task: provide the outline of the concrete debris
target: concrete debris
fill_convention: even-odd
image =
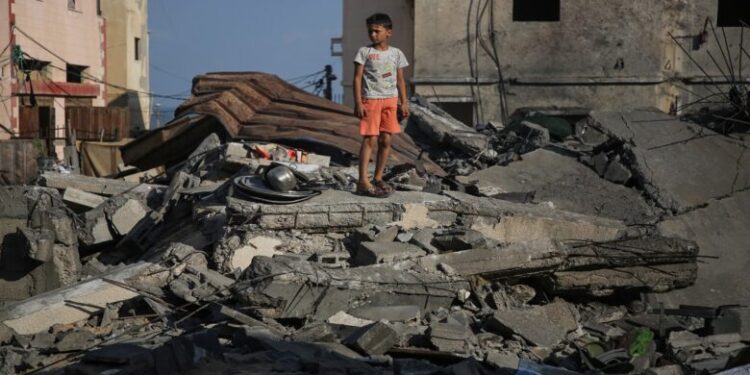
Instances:
[[[534,202],[551,201],[557,209],[623,220],[629,224],[638,223],[646,223],[653,220],[654,211],[638,192],[624,186],[615,184],[601,178],[594,172],[571,157],[543,149],[539,149],[523,155],[523,160],[504,166],[494,166],[466,176],[456,177],[461,182],[474,184],[482,195],[491,196],[506,193],[534,193]]]
[[[351,194],[359,175],[348,152],[357,151],[356,120],[346,108],[317,98],[263,73],[215,73],[196,78],[192,98],[177,111],[185,115],[123,147],[124,158],[137,165],[119,168],[130,180],[44,172],[37,186],[0,186],[0,373],[227,373],[241,370],[250,373],[460,374],[518,373],[712,373],[743,365],[750,328],[750,296],[743,284],[748,255],[749,200],[746,144],[653,111],[601,112],[525,109],[502,121],[468,127],[425,99],[415,98],[404,135],[394,138],[394,159],[401,165],[389,165],[383,178],[397,190],[383,199]],[[262,172],[280,164],[290,169],[298,184],[284,193],[271,189]],[[237,177],[258,184],[235,184]],[[316,144],[293,139],[320,139]]]
[[[438,107],[420,98],[415,102],[413,101],[410,106],[411,112],[410,120],[435,143],[448,145],[456,148],[464,152],[469,155],[474,155],[485,150],[488,145],[488,140],[486,136],[478,132],[474,129],[454,119]]]
[[[628,164],[638,184],[646,194],[663,208],[675,212],[684,212],[703,205],[711,199],[721,198],[746,189],[750,186],[750,154],[746,152],[748,146],[695,124],[680,121],[666,114],[656,111],[610,112],[595,112],[591,112],[591,117],[596,123],[599,129],[620,143],[629,146],[622,149],[621,158]],[[659,127],[652,126],[658,122]]]
[[[345,340],[348,346],[364,354],[371,356],[384,354],[394,346],[399,340],[399,335],[387,322],[379,321],[368,326],[362,327]]]
[[[425,251],[414,245],[397,242],[362,242],[358,250],[354,259],[354,263],[359,266],[363,266],[384,263],[391,263],[398,261],[409,259],[415,259],[425,255]]]
[[[485,323],[485,328],[504,334],[507,338],[516,333],[534,345],[553,347],[565,339],[567,333],[578,329],[578,323],[574,307],[565,302],[557,301],[549,304],[522,309],[514,309],[498,311]]]
[[[99,195],[86,192],[82,190],[72,187],[70,187],[65,189],[63,196],[63,199],[66,203],[86,209],[90,209],[96,207],[105,202],[105,198]]]

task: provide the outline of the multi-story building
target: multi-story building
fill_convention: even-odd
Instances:
[[[344,0],[343,5],[342,57],[345,104],[352,105],[351,83],[353,74],[352,60],[357,48],[368,43],[365,25],[365,18],[375,12],[389,13],[395,22],[392,44],[402,49],[412,64],[406,75],[412,91],[436,103],[466,123],[478,123],[501,118],[520,107],[578,107],[588,109],[624,109],[640,107],[656,107],[664,111],[679,110],[689,103],[708,95],[724,100],[729,99],[730,82],[745,80],[740,61],[748,65],[750,56],[740,50],[740,41],[744,41],[741,21],[750,22],[750,3],[745,0],[674,0],[652,1],[536,0]]]
[[[106,70],[107,82],[111,84],[107,91],[107,105],[111,107],[129,107],[130,114],[131,130],[138,132],[150,128],[150,122],[152,102],[148,93],[150,89],[149,77],[148,18],[148,0],[99,0],[101,11],[105,24],[106,56]]]
[[[107,86],[102,83],[105,79],[104,26],[98,11],[96,0],[2,0],[0,4],[0,43],[1,55],[0,99],[2,103],[0,110],[0,138],[49,136],[48,132],[57,137],[64,136],[65,129],[66,109],[72,106],[105,106]]]

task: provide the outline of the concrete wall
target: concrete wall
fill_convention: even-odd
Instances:
[[[107,98],[108,106],[129,107],[132,130],[137,131],[150,128],[151,97],[144,93],[150,91],[149,75],[148,0],[123,1],[119,0],[101,0],[102,16],[105,20],[106,26],[107,52],[107,81],[114,85],[131,89],[127,90],[115,88],[109,88]],[[138,61],[135,55],[135,38],[140,38],[140,52]]]
[[[481,40],[491,46],[491,10],[494,11],[494,33],[502,72],[507,82],[507,99],[510,110],[524,106],[559,106],[613,109],[657,107],[667,112],[675,101],[677,106],[695,99],[694,95],[676,87],[688,86],[688,90],[701,94],[706,89],[688,84],[674,84],[673,79],[703,80],[703,75],[669,37],[668,32],[680,37],[680,41],[691,49],[693,37],[701,33],[707,17],[716,18],[718,0],[669,0],[654,2],[605,2],[590,0],[561,0],[559,22],[513,22],[513,0],[480,1],[434,0],[415,0],[415,64],[414,82],[420,95],[453,100],[471,100],[482,105],[477,122],[498,118],[497,68],[480,45],[475,53],[477,15],[487,2],[488,6],[480,22]],[[714,56],[721,56],[712,34],[707,44],[690,53],[708,73],[718,79],[721,75],[706,53],[709,49]],[[730,49],[738,56],[739,28],[726,28]],[[462,82],[474,78],[483,83],[471,93],[473,87]],[[470,9],[470,3],[479,4],[479,8]],[[472,62],[477,69],[472,75]]]
[[[560,20],[556,22],[513,22],[513,0],[393,0],[376,3],[396,12],[400,6],[405,14],[413,14],[413,53],[408,55],[413,64],[412,82],[415,92],[436,102],[474,102],[475,122],[482,122],[500,118],[497,67],[481,44],[492,50],[492,35],[505,82],[509,112],[520,107],[539,106],[580,107],[596,109],[623,109],[643,107],[657,107],[665,111],[692,101],[709,92],[729,91],[726,84],[705,86],[706,78],[668,36],[669,31],[685,45],[691,55],[716,82],[727,81],[709,57],[707,50],[720,61],[723,70],[728,71],[710,28],[708,42],[693,49],[693,38],[703,33],[706,17],[716,20],[718,0],[678,0],[623,2],[604,2],[593,0],[565,0],[560,2]],[[344,4],[344,35],[358,34],[351,25],[355,17],[364,18],[360,2],[346,0]],[[735,69],[738,65],[740,27],[724,28]],[[344,83],[351,82],[351,68],[346,69],[350,56],[356,51],[355,40],[344,40]],[[722,29],[716,31],[723,44]],[[481,34],[478,39],[477,24]]]
[[[393,33],[390,43],[403,51],[411,65],[405,69],[405,76],[408,82],[411,77],[414,64],[413,58],[414,44],[414,27],[413,0],[381,0],[377,1],[359,0],[343,0],[343,16],[342,55],[343,77],[341,81],[344,93],[344,104],[353,108],[352,78],[354,70],[353,61],[355,54],[360,47],[370,44],[365,23],[366,18],[375,13],[385,13],[390,16],[394,24]]]
[[[77,0],[75,9],[68,9],[68,1],[25,1],[5,0],[0,2],[0,49],[13,42],[31,57],[51,63],[43,73],[42,83],[52,81],[62,83],[67,82],[66,63],[87,66],[85,73],[100,81],[104,78],[103,29],[102,21],[97,12],[96,0]],[[3,106],[0,110],[0,124],[17,131],[19,98],[12,96],[12,88],[14,83],[21,85],[24,77],[19,77],[13,70],[9,60],[11,47],[1,55],[3,77],[1,83]],[[55,124],[59,136],[64,135],[65,108],[67,99],[57,95],[51,100],[55,109]],[[98,86],[98,95],[88,102],[95,106],[104,106],[105,86],[90,79],[84,79],[85,84]],[[0,138],[7,138],[9,134],[0,130]],[[17,28],[11,32],[11,27],[14,23]]]

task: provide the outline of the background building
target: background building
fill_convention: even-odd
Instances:
[[[3,104],[0,110],[0,138],[46,136],[50,132],[57,137],[64,136],[67,107],[104,106],[107,87],[102,83],[105,77],[104,30],[102,19],[98,15],[97,0],[40,1],[25,1],[5,0],[0,2],[0,27],[1,69],[0,96]]]
[[[147,95],[150,90],[149,78],[148,17],[148,0],[100,0],[101,14],[106,26],[106,62],[107,82],[111,84],[107,92],[107,105],[114,107],[129,107],[132,130],[137,132],[150,128],[150,118],[152,103],[151,96]]]
[[[679,110],[686,104],[709,95],[728,98],[729,82],[745,78],[740,68],[740,59],[750,60],[747,55],[740,57],[741,21],[750,19],[749,6],[738,0],[678,0],[623,2],[604,2],[592,0],[389,0],[374,2],[363,0],[345,0],[343,4],[343,36],[342,40],[343,80],[346,105],[352,105],[351,82],[353,73],[352,60],[357,48],[368,43],[364,22],[365,18],[376,11],[391,14],[395,23],[393,44],[404,50],[412,65],[407,75],[412,91],[438,104],[464,122],[475,123],[498,119],[520,107],[580,107],[588,109],[624,109],[642,107],[656,107],[664,111]],[[670,37],[670,32],[687,49],[688,57]]]

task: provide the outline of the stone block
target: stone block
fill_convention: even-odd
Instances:
[[[390,325],[385,322],[379,321],[369,326],[364,327],[353,334],[345,340],[347,345],[364,354],[371,356],[384,354],[400,341],[399,334]]]
[[[414,245],[397,242],[362,242],[356,254],[354,261],[356,265],[369,265],[383,263],[392,263],[398,261],[409,259],[414,259],[426,255],[425,251]]]

